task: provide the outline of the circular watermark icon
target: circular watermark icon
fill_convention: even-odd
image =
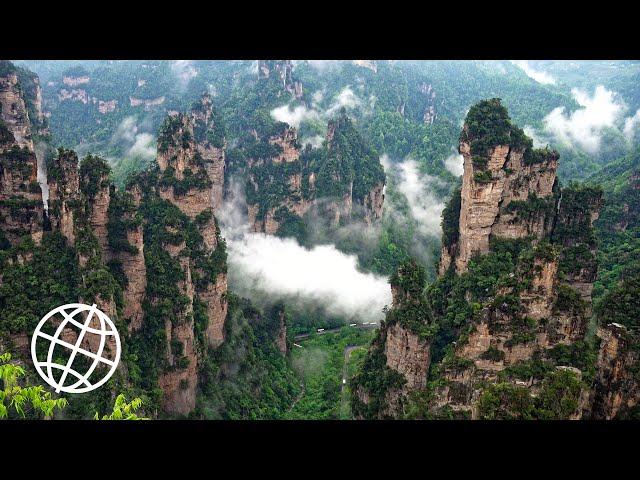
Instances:
[[[77,393],[85,393],[98,388],[108,381],[115,371],[120,360],[121,346],[119,335],[114,324],[104,312],[97,308],[95,304],[91,305],[72,303],[55,308],[44,316],[35,329],[31,342],[31,352],[34,365],[39,374],[56,392]],[[48,346],[40,346],[48,342]]]

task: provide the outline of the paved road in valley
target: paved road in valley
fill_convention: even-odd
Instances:
[[[329,333],[336,333],[340,331],[342,327],[335,327],[337,328],[327,329],[321,332],[308,332],[310,333],[299,334],[294,337],[294,341],[310,337],[314,333],[321,335]],[[379,324],[373,323],[375,324],[368,324],[366,325],[362,324],[358,324],[352,328],[374,329],[379,327]]]

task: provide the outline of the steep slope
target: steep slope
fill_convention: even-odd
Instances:
[[[386,369],[400,375],[393,386],[380,384],[372,391],[363,380],[376,376],[374,365],[354,381],[359,415],[365,417],[399,416],[481,418],[580,418],[587,407],[594,352],[584,343],[591,303],[591,287],[595,277],[595,242],[592,226],[601,204],[601,189],[573,186],[560,190],[556,181],[557,153],[546,150],[534,150],[520,129],[514,126],[498,99],[481,102],[470,110],[461,136],[460,150],[465,158],[462,190],[454,196],[443,216],[443,251],[439,279],[422,293],[425,278],[412,274],[414,293],[419,299],[414,309],[404,312],[394,293],[394,304],[380,330],[379,341],[381,354]],[[394,345],[413,335],[418,337],[401,348]],[[392,285],[404,276],[401,268]],[[419,371],[419,382],[413,373]]]
[[[23,235],[30,235],[37,243],[41,238],[43,211],[42,192],[37,180],[37,160],[33,137],[37,130],[42,114],[39,103],[28,102],[25,88],[19,78],[21,72],[8,61],[0,61],[0,230],[0,243],[17,244]],[[32,122],[30,114],[35,117]]]
[[[377,154],[362,137],[343,110],[337,118],[329,122],[325,146],[315,150],[308,146],[303,151],[298,142],[296,129],[279,122],[266,134],[266,141],[258,136],[243,152],[247,177],[245,188],[248,206],[248,215],[253,231],[286,235],[304,236],[305,227],[302,220],[308,212],[325,220],[328,227],[335,227],[353,220],[359,220],[371,224],[381,220],[384,197],[385,175]]]
[[[23,162],[3,163],[3,184],[11,194],[7,208],[26,199],[41,210],[39,221],[23,221],[19,229],[3,219],[0,249],[0,351],[11,351],[31,374],[28,336],[42,316],[53,308],[71,302],[96,303],[117,324],[124,352],[116,374],[103,388],[81,396],[72,396],[63,414],[68,418],[92,418],[96,411],[106,411],[118,393],[143,398],[146,417],[195,416],[209,418],[276,418],[284,413],[299,390],[297,378],[284,359],[287,349],[287,320],[283,305],[264,315],[244,300],[235,299],[234,311],[228,309],[229,298],[235,298],[227,291],[225,246],[213,212],[222,201],[226,161],[224,129],[206,94],[188,114],[172,114],[161,131],[158,161],[149,170],[131,178],[123,191],[112,185],[110,168],[104,159],[90,154],[80,161],[75,152],[62,148],[47,162],[49,195],[45,217],[41,192],[24,191],[24,181],[35,178],[37,161],[29,142],[45,124],[31,121],[29,98],[24,97],[26,91],[11,69],[7,86],[12,108],[9,124],[2,132],[6,141],[21,150]],[[75,330],[66,327],[61,336],[72,344],[78,337]],[[82,347],[95,352],[99,346],[87,338]],[[18,147],[12,129],[14,126],[23,147]],[[69,77],[68,82],[85,81],[80,77]],[[29,72],[19,74],[33,80]]]

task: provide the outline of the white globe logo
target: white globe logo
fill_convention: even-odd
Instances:
[[[85,393],[98,388],[110,379],[117,367],[121,353],[121,347],[119,335],[112,321],[94,304],[90,306],[84,304],[74,303],[57,307],[44,316],[37,326],[32,337],[31,350],[34,365],[40,376],[58,392],[75,393]],[[49,342],[46,360],[38,357],[38,350],[37,346],[39,342]],[[44,332],[42,328],[54,331],[53,335]],[[80,368],[84,369],[82,373],[78,372]]]

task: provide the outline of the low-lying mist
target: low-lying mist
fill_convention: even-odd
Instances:
[[[300,245],[295,239],[277,237],[249,231],[243,207],[244,201],[241,189],[234,187],[229,200],[217,211],[223,236],[227,239],[230,287],[237,293],[258,302],[284,300],[299,307],[310,306],[321,306],[328,314],[361,321],[378,321],[383,318],[383,307],[391,303],[391,292],[386,278],[370,273],[364,273],[357,268],[357,256],[342,253],[332,244],[319,245],[309,248]]]

